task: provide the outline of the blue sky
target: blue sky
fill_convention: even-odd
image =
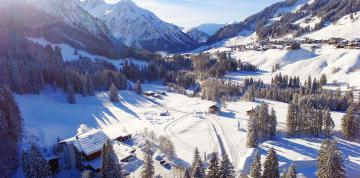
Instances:
[[[137,5],[153,12],[159,17],[167,22],[172,23],[185,27],[193,27],[203,23],[228,23],[236,21],[240,21],[248,16],[253,14],[272,4],[282,0],[133,0]],[[120,1],[118,0],[106,0],[109,1]]]

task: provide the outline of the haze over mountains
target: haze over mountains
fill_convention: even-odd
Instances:
[[[342,1],[336,0],[289,0],[277,3],[252,16],[248,17],[244,21],[224,25],[218,24],[203,24],[188,30],[183,31],[175,25],[166,22],[160,19],[153,13],[145,9],[138,7],[135,3],[130,0],[123,0],[113,4],[109,4],[101,0],[66,0],[62,1],[50,0],[27,0],[27,2],[20,5],[28,9],[16,15],[26,17],[30,13],[34,15],[37,14],[40,16],[38,23],[30,24],[21,24],[35,26],[31,33],[33,36],[42,37],[52,42],[69,44],[75,48],[87,50],[91,53],[96,53],[109,56],[120,56],[119,51],[123,54],[129,54],[132,48],[154,52],[162,51],[171,53],[191,51],[201,46],[205,43],[209,45],[215,44],[220,41],[235,38],[247,38],[251,36],[254,40],[272,38],[280,38],[297,37],[320,30],[326,27],[331,31],[327,26],[352,12],[356,12],[360,10],[360,6],[358,1],[346,0]],[[54,28],[63,29],[62,34]],[[16,4],[18,0],[6,2]],[[342,31],[349,31],[345,27]],[[7,7],[5,2],[2,7]],[[51,33],[57,34],[54,36],[49,34]],[[71,28],[76,30],[68,30]]]

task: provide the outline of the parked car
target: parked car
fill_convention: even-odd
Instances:
[[[167,162],[165,160],[161,160],[160,163],[162,165],[163,165]]]
[[[165,167],[165,168],[170,170],[172,166],[170,165],[172,164],[166,163],[162,165]]]

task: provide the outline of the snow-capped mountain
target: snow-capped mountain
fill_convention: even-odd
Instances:
[[[77,1],[73,0],[60,0],[62,1],[56,0],[28,0],[28,2],[41,9],[53,16],[62,20],[67,24],[79,30],[84,31],[84,30],[100,38],[107,38],[109,39],[113,37],[110,31],[104,23],[98,19],[94,17],[81,7],[78,5]]]
[[[209,36],[209,35],[204,32],[197,30],[199,29],[193,28],[189,30],[185,33],[189,36],[194,40],[198,42],[199,43],[204,43],[208,40]]]
[[[20,38],[27,39],[42,39],[47,41],[51,44],[62,45],[68,45],[75,49],[85,51],[91,54],[113,58],[118,58],[128,54],[131,50],[123,44],[119,43],[112,37],[112,33],[108,30],[107,26],[99,20],[95,18],[72,0],[56,1],[58,0],[27,0],[23,1],[19,0],[5,0],[1,2],[0,10],[2,13],[1,18],[2,28],[0,31],[6,35],[6,31],[10,31],[22,34]],[[2,38],[4,44],[6,39]],[[13,28],[16,23],[16,29]]]
[[[360,11],[360,1],[346,0],[289,0],[276,3],[266,8],[258,13],[247,18],[243,21],[239,23],[234,23],[226,25],[209,38],[208,44],[213,44],[222,40],[233,38],[253,36],[255,34],[260,39],[274,38],[291,37],[298,37],[307,33],[311,33],[319,30],[325,27],[329,24],[334,23],[348,14]]]
[[[124,42],[127,46],[144,49],[151,51],[163,51],[174,52],[190,50],[196,45],[196,42],[183,32],[176,26],[165,22],[158,18],[156,15],[149,11],[138,7],[135,3],[130,0],[122,0],[114,4],[109,4],[101,0],[92,1],[88,0],[80,1],[81,6],[91,14],[104,22],[116,38]]]
[[[193,27],[196,29],[200,31],[205,33],[210,36],[217,32],[220,29],[225,25],[223,24],[207,23],[203,24],[202,24],[196,27]]]

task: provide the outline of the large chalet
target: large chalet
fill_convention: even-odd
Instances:
[[[123,143],[125,141],[131,138],[131,134],[120,134],[113,138],[111,138],[107,135],[101,130],[95,130],[61,141],[60,144],[64,152],[64,156],[67,163],[71,167],[76,167],[82,170],[90,170],[98,172],[101,167],[101,154],[103,146],[109,139],[112,142],[114,150],[118,157],[119,161],[123,162],[127,162],[131,158],[135,156],[135,149]]]

